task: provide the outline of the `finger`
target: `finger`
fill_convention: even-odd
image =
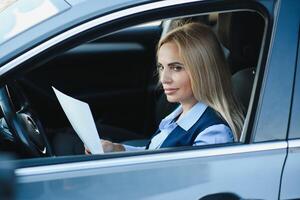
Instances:
[[[85,148],[85,153],[86,155],[90,155],[91,153],[89,149],[87,148]]]

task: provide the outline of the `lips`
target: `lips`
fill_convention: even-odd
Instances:
[[[166,95],[170,95],[174,93],[179,89],[177,88],[164,88],[164,91]]]

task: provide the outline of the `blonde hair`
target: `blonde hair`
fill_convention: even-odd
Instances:
[[[161,38],[158,44],[157,50],[159,50],[162,45],[169,42],[174,42],[177,46],[179,50],[179,54],[183,60],[183,63],[190,77],[192,90],[195,98],[212,108],[227,122],[233,132],[235,141],[239,140],[240,135],[243,125],[243,119],[244,117],[241,105],[236,100],[233,94],[232,88],[230,71],[220,44],[215,34],[208,26],[198,23],[188,23],[174,29]]]

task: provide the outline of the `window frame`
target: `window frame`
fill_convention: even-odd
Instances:
[[[104,35],[114,30],[112,28],[114,24],[118,24],[119,26],[117,30],[135,25],[141,22],[146,22],[142,15],[148,15],[147,22],[159,19],[164,19],[174,17],[174,13],[170,12],[177,7],[181,9],[179,11],[175,16],[187,16],[195,14],[204,14],[212,12],[226,12],[249,11],[253,11],[257,12],[264,17],[267,23],[262,45],[258,67],[258,73],[255,79],[255,83],[253,87],[252,96],[249,105],[253,105],[248,110],[245,125],[244,124],[245,129],[242,134],[248,136],[253,135],[252,131],[255,115],[258,110],[257,106],[260,95],[260,82],[262,81],[262,77],[268,54],[272,24],[270,18],[268,8],[263,7],[260,3],[253,2],[237,4],[231,3],[212,3],[205,1],[187,1],[178,2],[170,0],[172,1],[161,2],[157,2],[141,5],[123,10],[114,12],[104,16],[94,19],[64,32],[35,47],[6,64],[0,69],[0,75],[6,74],[16,67],[37,58],[37,60],[42,59],[52,54],[57,49],[61,51],[74,46],[70,42],[75,38],[79,41],[89,41],[94,35],[99,33],[99,30],[104,30],[99,34]],[[225,145],[210,145],[209,147],[205,146],[201,147],[186,148],[159,150],[154,153],[152,152],[143,152],[120,154],[100,155],[91,156],[86,158],[81,158],[84,156],[74,156],[68,159],[64,158],[56,158],[57,160],[53,162],[53,158],[49,159],[34,159],[38,161],[30,159],[23,161],[23,166],[42,165],[47,165],[56,163],[75,162],[82,160],[90,160],[92,156],[95,160],[109,158],[114,158],[162,153],[179,153],[182,151],[198,151],[204,149],[210,150],[213,148],[222,147]],[[251,143],[252,138],[244,136],[244,143]],[[225,144],[229,149],[233,146],[239,146],[243,143],[236,143],[231,145]],[[286,146],[281,143],[276,143],[274,147],[284,148]],[[157,17],[154,13],[159,13],[164,11],[164,17]],[[151,5],[153,5],[153,10],[147,10]],[[188,13],[184,8],[189,8]],[[133,13],[128,14],[129,10]],[[139,8],[137,13],[136,7]],[[81,36],[83,32],[85,36]],[[137,20],[132,20],[133,17]],[[194,11],[198,8],[197,12]]]

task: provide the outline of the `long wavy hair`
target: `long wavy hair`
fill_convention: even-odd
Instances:
[[[236,99],[232,91],[231,76],[228,64],[227,63],[221,46],[214,32],[208,26],[198,23],[187,23],[172,30],[160,39],[157,48],[157,52],[163,44],[170,42],[174,42],[177,46],[179,50],[179,54],[183,60],[185,67],[190,78],[192,90],[195,98],[212,108],[227,122],[233,132],[235,141],[239,140],[243,124],[244,118],[242,106]]]

